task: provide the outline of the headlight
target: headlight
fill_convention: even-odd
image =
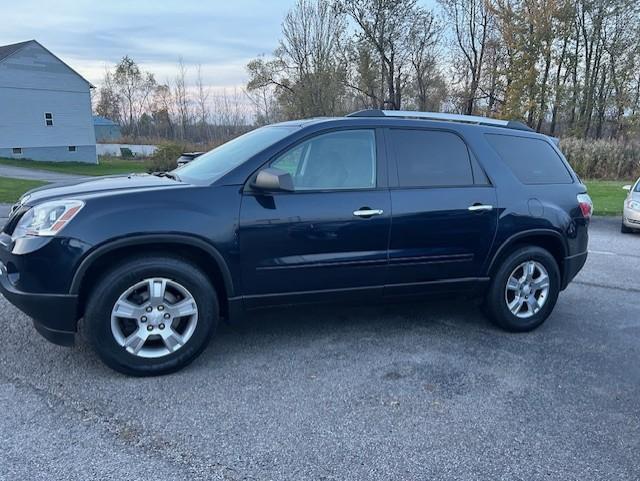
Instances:
[[[20,220],[14,230],[13,237],[16,238],[30,235],[35,236],[54,236],[66,226],[84,206],[84,202],[77,200],[67,200],[63,199],[43,203],[36,206],[27,211]]]
[[[630,200],[628,201],[627,202],[627,207],[632,210],[636,210],[640,211],[640,201]]]

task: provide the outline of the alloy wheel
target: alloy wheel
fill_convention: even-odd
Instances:
[[[117,343],[126,349],[130,354],[145,358],[158,358],[174,353],[186,344],[194,333],[198,320],[198,308],[193,295],[182,285],[174,280],[163,278],[148,278],[133,285],[120,295],[111,312],[111,331]]]
[[[545,304],[549,295],[550,281],[548,273],[544,266],[539,262],[532,260],[528,260],[518,265],[512,272],[508,278],[505,290],[505,300],[507,307],[512,314],[519,318],[524,319],[532,317],[540,311]]]

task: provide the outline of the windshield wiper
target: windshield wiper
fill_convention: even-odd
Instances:
[[[160,177],[165,177],[180,182],[182,182],[182,180],[177,174],[170,172],[153,172],[152,175]]]

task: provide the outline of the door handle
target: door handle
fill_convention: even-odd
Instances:
[[[493,205],[475,204],[468,207],[468,210],[473,212],[484,211],[489,211],[493,210]]]
[[[363,217],[365,218],[378,215],[382,215],[384,211],[381,209],[376,209],[360,208],[362,209],[355,210],[353,213],[354,216]]]

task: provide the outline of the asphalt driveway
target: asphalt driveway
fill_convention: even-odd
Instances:
[[[19,480],[153,479],[364,480],[638,480],[640,476],[640,313],[636,304],[640,294],[640,235],[620,235],[618,219],[595,219],[592,230],[591,257],[578,279],[562,294],[553,316],[536,332],[513,336],[493,328],[468,301],[419,303],[392,306],[301,308],[261,312],[239,327],[225,327],[201,358],[183,372],[162,378],[140,379],[123,377],[102,366],[81,340],[72,350],[51,345],[36,335],[27,318],[0,298],[0,327],[4,337],[0,354],[0,479]]]
[[[27,168],[5,165],[0,165],[0,177],[6,177],[41,181],[46,182],[65,182],[77,180],[81,180],[87,178],[86,176],[68,174],[50,171]]]
[[[54,183],[69,182],[78,181],[90,178],[86,176],[74,175],[43,170],[17,167],[5,165],[0,165],[0,177],[5,177],[32,180],[37,180],[45,182]],[[4,225],[9,215],[11,204],[0,203],[0,225]]]

